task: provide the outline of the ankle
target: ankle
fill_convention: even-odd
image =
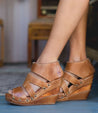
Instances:
[[[82,61],[86,59],[88,58],[86,56],[80,57],[82,56],[78,57],[80,56],[76,57],[78,56],[74,57],[70,57],[69,59],[69,62],[77,62]]]
[[[59,61],[54,61],[56,62],[51,62],[45,63],[47,62],[44,63],[34,62],[31,69],[31,72],[37,73],[38,75],[42,75],[43,77],[44,78],[45,78],[49,81],[51,81],[55,79],[59,78],[63,76],[63,71],[59,63]]]
[[[52,56],[52,58],[46,57],[39,57],[36,62],[39,63],[50,63],[58,61],[58,59],[57,58],[53,58]]]

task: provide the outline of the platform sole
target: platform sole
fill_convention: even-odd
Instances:
[[[30,106],[35,105],[48,105],[55,104],[58,97],[57,93],[56,95],[47,96],[42,98],[41,98],[28,102],[16,101],[18,100],[13,99],[12,95],[7,93],[5,97],[8,102],[15,105],[28,106],[32,105]]]

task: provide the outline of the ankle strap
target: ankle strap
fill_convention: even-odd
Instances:
[[[40,63],[34,62],[32,66],[31,71],[36,73],[42,77],[48,80],[49,81],[51,81],[55,79],[59,78],[63,76],[63,71],[58,61],[50,63]]]
[[[73,74],[77,75],[82,78],[84,78],[90,75],[94,74],[95,70],[91,63],[90,64],[90,60],[88,59],[78,62],[68,62],[66,66],[65,70]]]

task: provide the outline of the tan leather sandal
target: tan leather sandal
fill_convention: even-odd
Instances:
[[[55,104],[58,97],[58,95],[60,88],[62,80],[63,72],[60,66],[58,60],[57,62],[51,63],[47,64],[49,63],[41,64],[43,63],[38,63],[34,62],[32,66],[31,71],[27,76],[24,82],[22,87],[18,87],[13,89],[12,92],[12,94],[8,93],[6,95],[6,100],[11,103],[17,105],[38,105],[51,104]],[[32,83],[33,84],[40,87],[39,88],[36,92],[35,92],[32,87]],[[43,80],[39,79],[39,77],[45,80],[47,81],[45,83]],[[29,93],[28,94],[28,96],[27,96],[25,92]]]
[[[86,60],[79,62],[68,62],[65,69],[63,80],[61,87],[61,92],[60,90],[59,96],[57,101],[61,101],[76,100],[83,100],[87,99],[88,96],[91,89],[92,82],[93,80],[93,76],[95,71],[89,60],[90,59],[86,59]]]

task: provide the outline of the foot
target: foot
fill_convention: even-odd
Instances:
[[[23,85],[21,86],[23,87],[19,87],[15,88],[14,89],[9,91],[6,95],[6,97],[7,101],[8,101],[14,104],[21,105],[28,105],[30,104],[35,105],[35,102],[38,101],[39,97],[43,98],[43,97],[50,95],[53,97],[49,97],[49,98],[53,98],[55,99],[54,103],[56,101],[57,95],[58,95],[61,83],[62,75],[63,77],[63,72],[60,66],[58,60],[57,62],[47,63],[36,63],[38,62],[33,63],[31,71],[26,78],[26,80],[25,80]],[[34,100],[36,101],[32,101],[32,97]],[[30,102],[26,102],[26,100],[28,101]],[[54,96],[52,95],[56,95]]]
[[[35,92],[40,89],[40,87],[36,85],[32,84],[31,85],[31,86],[34,91]],[[43,78],[39,76],[32,74],[33,77],[34,75],[34,77],[39,79],[40,80],[44,82],[46,82],[48,81]],[[30,96],[29,95],[26,90],[25,90],[23,86],[21,87],[23,91],[23,92],[26,96]],[[9,90],[8,92],[9,94],[13,94],[13,90]]]
[[[42,58],[39,58],[37,61],[37,63],[38,63],[42,64],[40,63],[44,64],[48,62],[50,62]],[[41,88],[36,85],[32,84],[31,85],[32,87],[35,92]],[[48,81],[42,78],[42,77],[34,75],[37,77],[39,77],[37,78],[43,81],[43,82],[47,82]],[[22,89],[25,95],[28,96],[28,94],[24,89],[22,85]],[[9,90],[8,93],[11,94],[13,93],[13,90]],[[51,62],[52,62],[52,61],[51,60]],[[32,76],[33,76],[33,75],[32,74]]]
[[[90,91],[93,79],[94,71],[95,71],[89,60],[90,59],[84,59],[86,60],[75,62],[68,62],[65,69],[64,74],[63,80],[60,90],[58,101],[64,101],[77,99],[81,100],[83,99],[87,99],[87,97]],[[82,96],[79,96],[80,95]]]

